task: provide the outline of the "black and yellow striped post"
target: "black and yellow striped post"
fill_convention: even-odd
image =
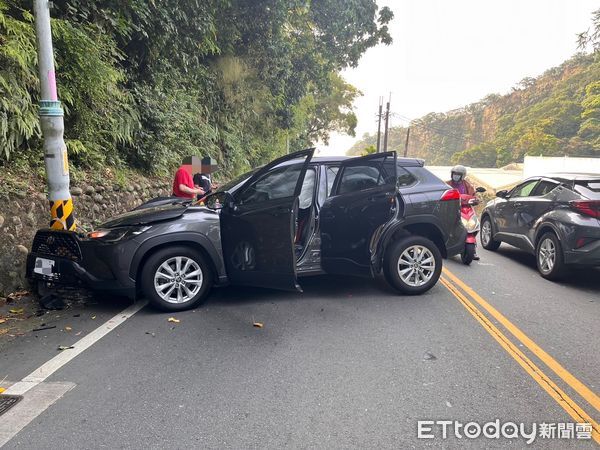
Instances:
[[[73,210],[73,202],[71,198],[64,200],[50,201],[51,221],[50,225],[52,229],[61,230],[75,231],[76,225]]]

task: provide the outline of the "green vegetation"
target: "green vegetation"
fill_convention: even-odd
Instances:
[[[351,103],[360,93],[338,75],[343,68],[356,65],[361,55],[373,45],[392,42],[386,25],[394,17],[388,8],[378,9],[375,0],[166,0],[159,2],[140,0],[53,0],[52,15],[59,95],[65,107],[65,136],[74,170],[103,168],[118,172],[130,167],[152,174],[168,174],[185,154],[210,155],[219,160],[225,176],[235,174],[287,151],[303,148],[337,130],[353,134],[356,122]],[[0,167],[38,171],[43,164],[37,108],[39,97],[34,26],[31,0],[0,0]]]
[[[512,162],[520,162],[527,155],[562,156],[585,156],[600,157],[600,9],[594,15],[594,29],[580,36],[580,49],[591,48],[591,54],[580,53],[558,67],[552,68],[537,78],[525,78],[507,95],[489,95],[481,101],[447,113],[432,113],[411,122],[408,156],[423,158],[431,165],[446,165],[459,163],[477,167],[501,167]],[[407,129],[403,127],[392,127],[390,131],[388,149],[403,154]],[[366,135],[349,150],[347,154],[361,154],[365,148],[376,144],[376,135]]]

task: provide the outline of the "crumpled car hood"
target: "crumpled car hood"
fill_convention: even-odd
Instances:
[[[170,204],[151,208],[131,211],[112,218],[102,224],[100,228],[111,228],[125,226],[140,225],[144,225],[177,218],[183,215],[188,208],[188,205],[174,205]]]

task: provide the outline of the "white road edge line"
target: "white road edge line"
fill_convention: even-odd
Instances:
[[[35,388],[15,406],[3,414],[0,423],[0,448],[2,447],[23,429],[37,417],[69,391],[75,387],[75,383],[61,382],[47,382],[39,385]]]
[[[45,380],[56,371],[76,357],[139,311],[147,304],[147,300],[135,303],[110,319],[102,325],[91,332],[72,345],[74,348],[61,351],[58,355],[48,361],[18,382],[9,387],[4,393],[10,395],[22,395]]]

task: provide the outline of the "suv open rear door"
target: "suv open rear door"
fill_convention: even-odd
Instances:
[[[371,245],[374,234],[393,217],[396,211],[397,175],[395,151],[346,160],[341,164],[332,189],[332,193],[321,209],[321,227],[322,249],[321,253],[322,267],[328,273],[355,275],[372,275],[371,262]]]
[[[292,290],[300,290],[296,277],[296,259],[294,249],[294,240],[298,207],[298,199],[309,163],[314,153],[314,149],[307,149],[280,158],[270,163],[253,175],[234,195],[233,202],[222,209],[220,218],[223,255],[229,281],[233,284]]]

